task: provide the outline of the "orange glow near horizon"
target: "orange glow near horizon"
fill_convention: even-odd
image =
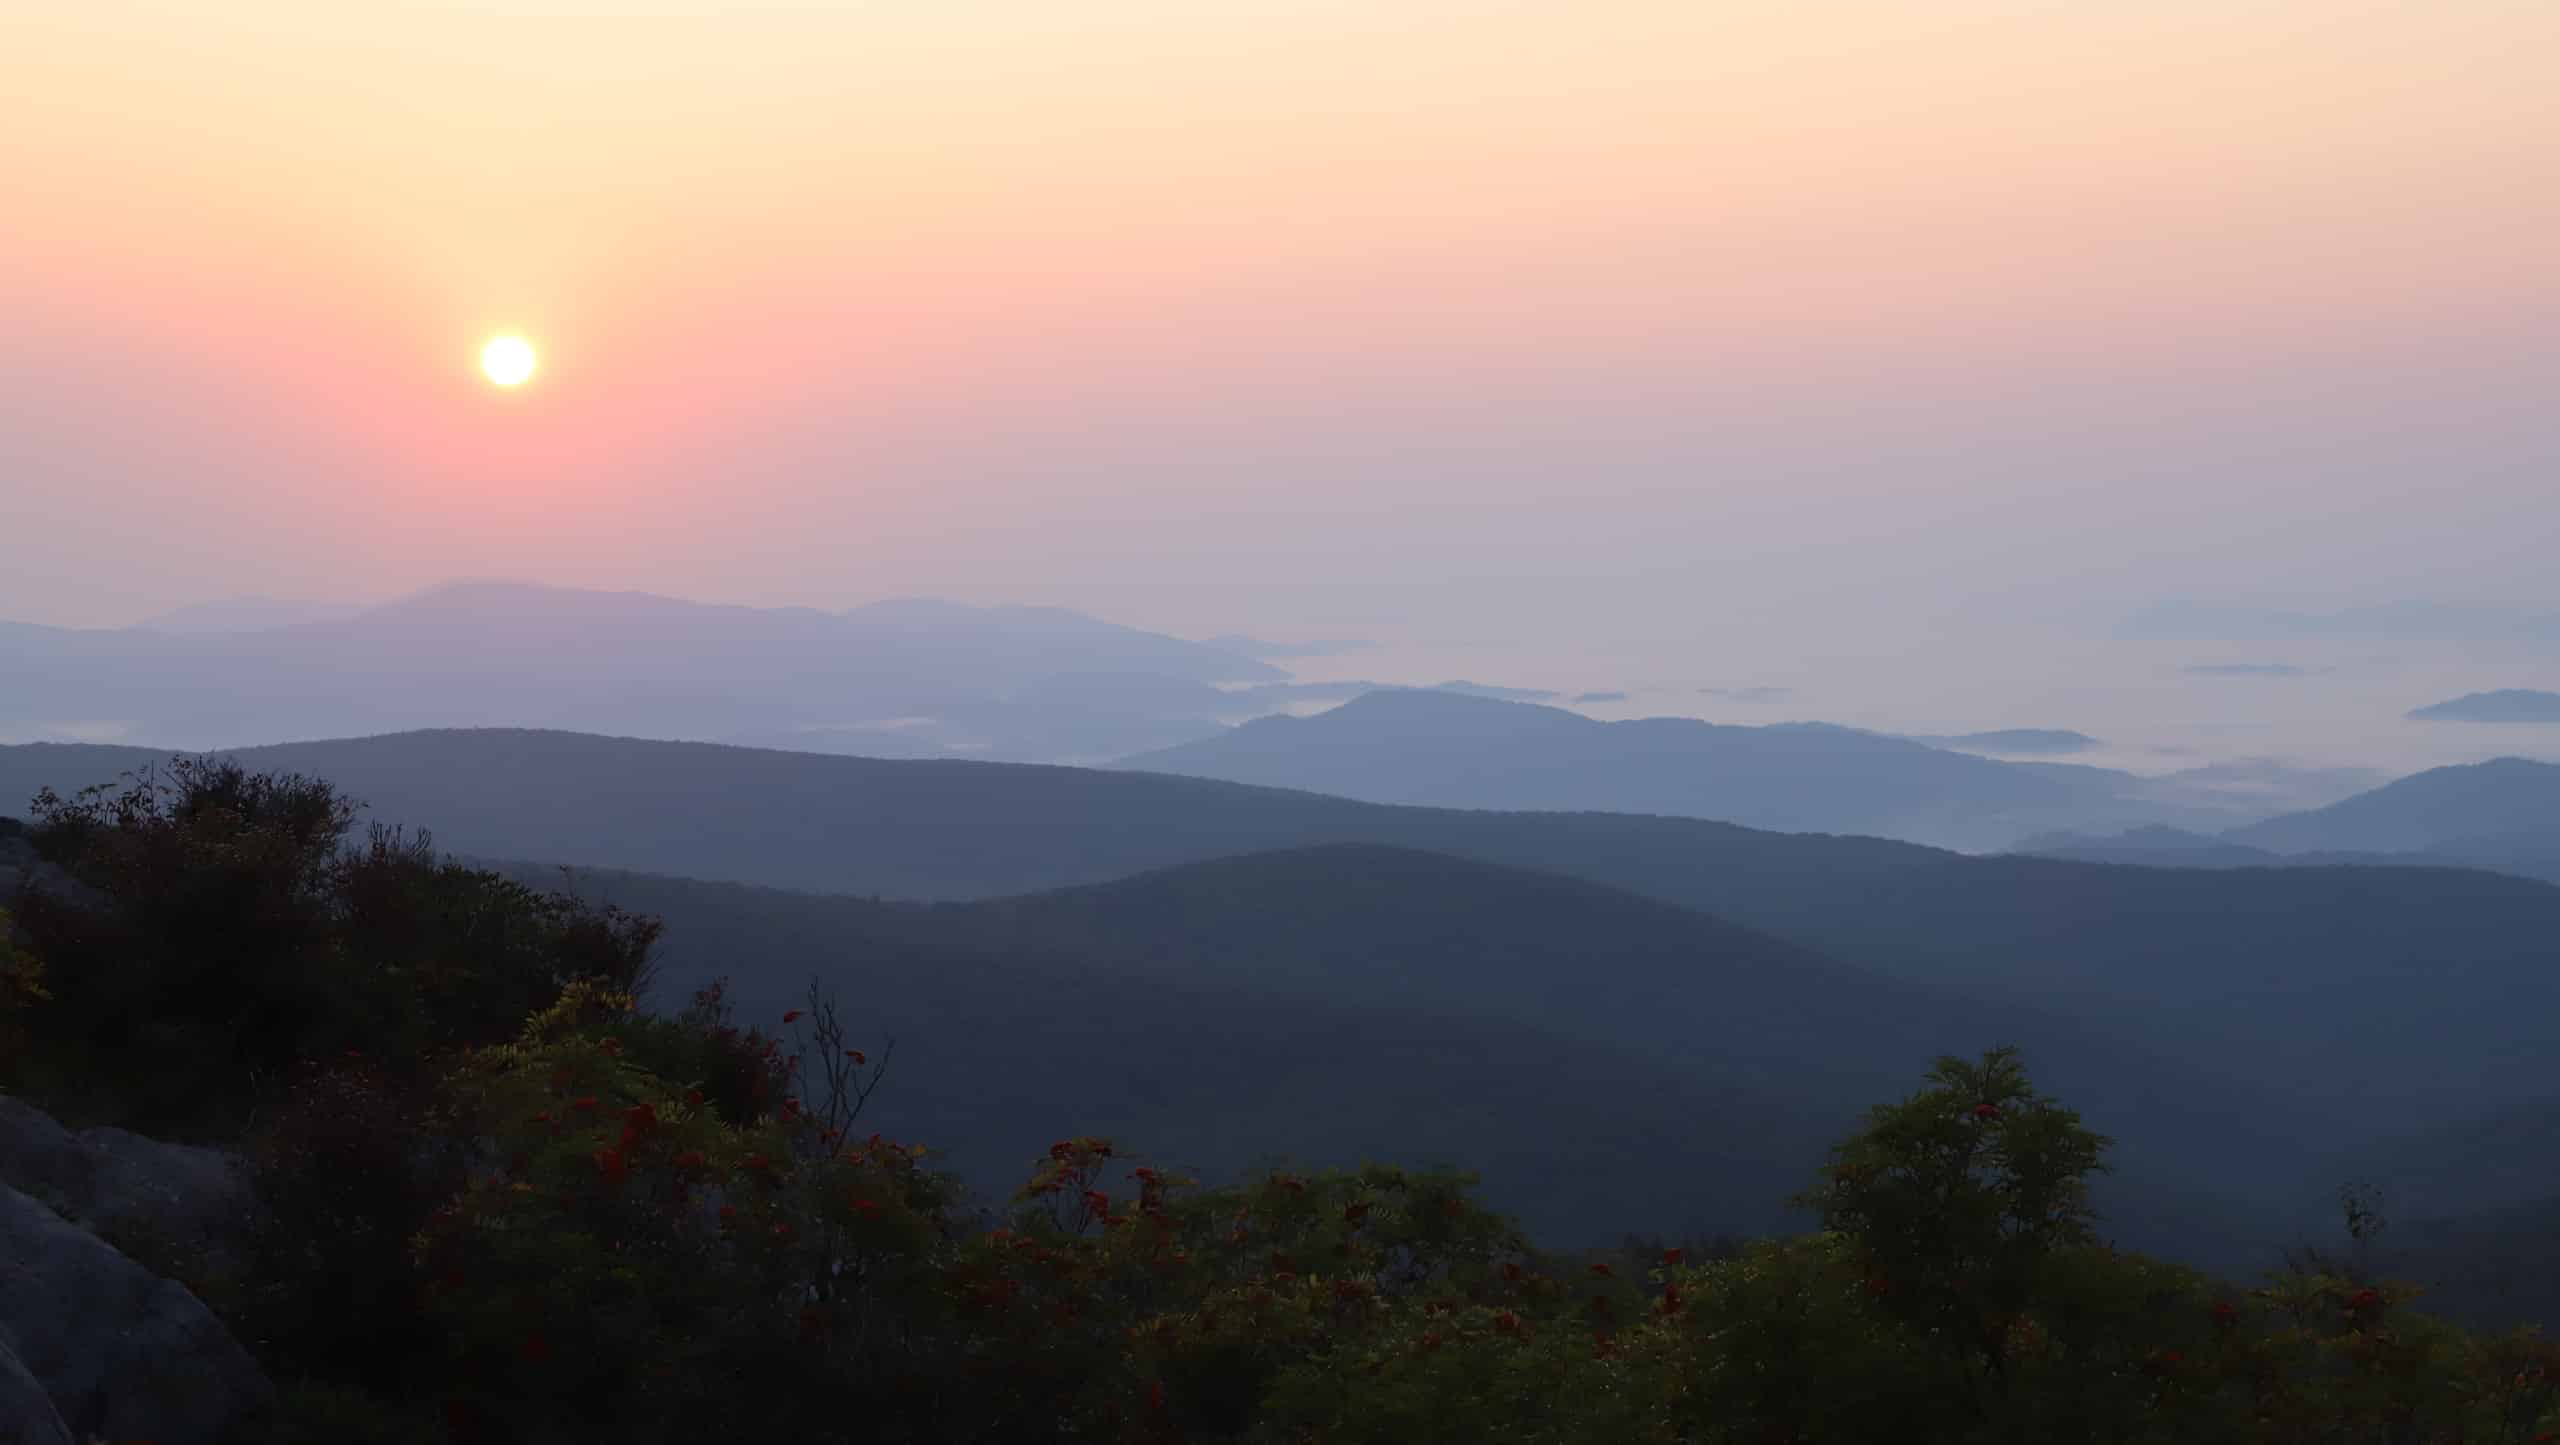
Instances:
[[[953,0],[902,6],[716,6],[704,0],[92,1],[0,16],[0,308],[41,368],[0,367],[33,418],[12,461],[34,518],[164,506],[237,531],[243,558],[285,545],[260,516],[368,538],[351,578],[529,568],[600,497],[634,501],[647,535],[589,560],[606,577],[718,554],[746,586],[827,536],[876,569],[1052,556],[1063,524],[1108,527],[1179,504],[1229,460],[1307,446],[1307,418],[1429,432],[1346,442],[1380,458],[1452,446],[1451,427],[1555,437],[1750,433],[1786,421],[1825,446],[1928,409],[1995,436],[2030,395],[2111,397],[2125,427],[2258,386],[2372,386],[2468,355],[2541,355],[2560,333],[2560,124],[2547,74],[2560,16],[2549,0],[2086,0]],[[1537,505],[1561,484],[1540,469],[1330,475],[1311,453],[1306,475],[1249,502],[1325,538],[1339,519]],[[1693,485],[1697,508],[1890,493],[1859,457],[1760,462],[1667,454],[1644,465]],[[493,318],[540,319],[542,406],[496,406],[459,367]]]

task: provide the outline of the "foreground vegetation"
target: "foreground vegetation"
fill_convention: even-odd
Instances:
[[[326,784],[184,763],[124,790],[40,801],[31,840],[61,876],[21,892],[0,935],[0,1084],[68,1117],[229,1144],[251,1159],[258,1206],[227,1247],[136,1252],[196,1287],[285,1389],[250,1440],[690,1441],[716,1434],[861,1441],[2491,1442],[2560,1438],[2559,1351],[2531,1336],[2470,1334],[2425,1315],[2407,1290],[2322,1261],[2243,1287],[2106,1247],[2085,1193],[2107,1143],[2033,1086],[2013,1053],[1943,1061],[1909,1098],[1878,1108],[1802,1195],[1820,1230],[1733,1248],[1655,1247],[1567,1257],[1538,1251],[1451,1175],[1385,1167],[1272,1174],[1205,1188],[1089,1137],[1058,1141],[1001,1209],[973,1207],[917,1144],[866,1132],[862,1105],[885,1076],[823,991],[774,1019],[737,1023],[715,985],[673,1012],[641,1010],[656,925],[439,860],[425,841],[382,831],[349,848],[350,809]]]

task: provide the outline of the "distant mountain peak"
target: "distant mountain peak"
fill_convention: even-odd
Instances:
[[[2406,777],[2323,808],[2283,816],[2225,833],[2224,839],[2285,852],[2414,852],[2474,841],[2553,832],[2560,817],[2560,765],[2510,756],[2477,763],[2436,768]]]
[[[1365,692],[1316,717],[1339,722],[1385,716],[1428,718],[1436,721],[1487,726],[1506,732],[1544,727],[1605,726],[1578,713],[1535,700],[1497,697],[1443,686],[1388,686]]]
[[[2503,689],[2469,694],[2410,711],[2406,716],[2412,720],[2488,723],[2560,723],[2560,693],[2525,689]]]
[[[1500,810],[1633,813],[1718,819],[1751,827],[1884,836],[1987,850],[2057,826],[2182,820],[2188,809],[2140,797],[2141,780],[2129,774],[2062,764],[1995,761],[1872,731],[1815,721],[1744,727],[1676,716],[1606,721],[1558,707],[1424,689],[1381,689],[1308,717],[1261,719],[1204,739],[1122,758],[1118,767],[1320,792],[1367,801]]]
[[[934,745],[1031,761],[1098,760],[1198,736],[1253,705],[1210,692],[1220,684],[1285,682],[1286,671],[1194,642],[1057,608],[905,601],[842,612],[699,602],[637,590],[605,591],[502,578],[456,578],[375,606],[321,617],[276,616],[271,609],[201,609],[162,620],[169,630],[0,627],[0,737],[101,733],[195,749],[454,724],[551,726],[676,738],[827,736],[840,746],[866,723],[886,718],[934,719]],[[1061,675],[1089,680],[1073,688],[1049,681]],[[1089,681],[1112,676],[1131,680],[1116,688]]]

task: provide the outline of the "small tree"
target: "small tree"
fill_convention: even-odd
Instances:
[[[947,1249],[953,1185],[923,1165],[923,1150],[880,1139],[829,1145],[810,1111],[788,1095],[772,1110],[732,1123],[694,1083],[654,1072],[649,1059],[699,1057],[665,1046],[666,1022],[642,1018],[628,995],[579,984],[527,1025],[515,1042],[467,1056],[448,1082],[447,1106],[460,1131],[485,1145],[470,1178],[415,1235],[429,1313],[445,1334],[456,1408],[496,1439],[686,1441],[743,1429],[796,1440],[923,1438],[902,1427],[896,1395],[933,1366],[945,1293],[935,1272]]]
[[[835,994],[821,979],[812,977],[803,1006],[786,1012],[784,1025],[795,1028],[793,1051],[783,1059],[791,1098],[815,1126],[820,1140],[830,1147],[847,1136],[884,1077],[895,1048],[895,1039],[884,1040],[876,1060],[863,1049],[852,1047]]]
[[[2043,1295],[2058,1257],[2095,1243],[2094,1218],[2087,1187],[2110,1141],[2083,1126],[2078,1114],[2034,1092],[2016,1049],[1999,1047],[1975,1062],[1943,1057],[1928,1076],[1928,1086],[1903,1101],[1874,1110],[1864,1131],[1835,1147],[1825,1179],[1797,1201],[1818,1210],[1824,1226],[1854,1242],[1868,1292],[1885,1312],[1956,1352],[1985,1414],[2009,1393],[2016,1324]]]
[[[26,887],[13,904],[28,945],[47,964],[50,1027],[5,1058],[10,1082],[66,1112],[148,1130],[217,1133],[276,1103],[310,1064],[360,1050],[404,1084],[423,1081],[453,1052],[500,1042],[577,979],[631,992],[646,979],[657,921],[534,890],[502,875],[437,858],[429,837],[376,828],[361,847],[344,846],[357,806],[323,780],[252,773],[231,762],[183,758],[66,800],[49,791],[36,798],[33,842],[69,883]]]

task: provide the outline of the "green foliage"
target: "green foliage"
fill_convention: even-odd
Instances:
[[[44,985],[44,971],[40,960],[17,945],[15,925],[6,909],[0,909],[0,1058],[19,1056],[28,1045],[27,1021],[34,1008],[52,997]]]
[[[431,1211],[454,1192],[465,1172],[467,1145],[450,1130],[436,1087],[381,1068],[365,1057],[339,1057],[302,1070],[247,1142],[260,1217],[248,1240],[248,1268],[237,1296],[221,1300],[243,1340],[267,1360],[291,1364],[292,1372],[396,1396],[415,1388],[437,1338],[422,1317],[423,1287],[411,1258],[410,1238]]]
[[[1107,1140],[1079,1139],[1058,1142],[1016,1198],[1012,1224],[974,1241],[954,1269],[985,1356],[1004,1362],[1005,1411],[993,1425],[1019,1431],[1046,1412],[1064,1411],[1096,1433],[1217,1437],[1240,1433],[1312,1358],[1371,1347],[1379,1332],[1413,1311],[1498,1298],[1505,1259],[1516,1259],[1522,1246],[1509,1224],[1470,1202],[1461,1176],[1378,1167],[1303,1175],[1276,1173],[1230,1188],[1206,1191],[1145,1165],[1120,1164]]]
[[[342,847],[356,806],[322,781],[245,773],[237,764],[182,758],[125,786],[36,799],[33,843],[75,886],[22,890],[16,909],[29,948],[46,962],[47,1027],[0,1063],[0,1080],[73,1114],[159,1131],[204,1132],[274,1101],[308,1062],[357,1051],[423,1077],[450,1051],[502,1039],[573,978],[599,978],[628,989],[644,981],[658,925],[437,859],[428,839],[377,829],[360,848]]]
[[[845,1385],[892,1391],[911,1376],[918,1332],[940,1302],[930,1265],[946,1237],[950,1191],[913,1150],[880,1138],[853,1143],[791,1097],[743,1123],[724,1119],[698,1084],[661,1077],[640,1062],[629,1040],[662,1033],[636,1016],[630,997],[580,983],[530,1022],[518,1040],[465,1058],[448,1084],[454,1128],[485,1143],[460,1190],[425,1223],[414,1244],[431,1318],[443,1335],[452,1411],[521,1440],[693,1440],[731,1427],[742,1410],[799,1438],[822,1438]]]
[[[2000,1049],[1973,1064],[1953,1057],[1938,1061],[1928,1087],[1899,1103],[1875,1109],[1865,1131],[1836,1147],[1823,1184],[1799,1199],[1853,1247],[1867,1293],[1880,1311],[1954,1357],[1954,1365],[1972,1385],[1977,1414],[2002,1418],[2021,1408],[2017,1322],[2082,1268],[2095,1237],[2086,1181],[2100,1167],[2107,1140],[2083,1127],[2077,1114],[2033,1093],[2015,1050]]]
[[[1000,1226],[973,1223],[918,1147],[851,1135],[842,1076],[739,1121],[641,1057],[694,1058],[668,1031],[748,1040],[786,1090],[820,1077],[759,1031],[734,1030],[714,1001],[669,1021],[640,1016],[627,994],[579,982],[506,1042],[458,1058],[419,1123],[372,1116],[349,1068],[327,1074],[349,1147],[380,1130],[394,1142],[372,1160],[435,1159],[382,1199],[333,1194],[344,1213],[300,1215],[302,1229],[356,1238],[436,1177],[449,1186],[396,1252],[375,1235],[347,1294],[313,1317],[350,1323],[362,1347],[332,1354],[315,1332],[256,1338],[310,1383],[289,1398],[306,1439],[323,1419],[380,1417],[387,1436],[429,1419],[460,1440],[677,1442],[725,1431],[810,1440],[1379,1442],[1947,1442],[2275,1442],[2290,1445],[2391,1445],[2420,1440],[2529,1440],[2560,1426],[2552,1383],[2560,1352],[2532,1337],[2478,1338],[2410,1310],[2407,1290],[2299,1273],[2244,1292],[2099,1244],[2079,1191],[2103,1143],[2030,1087],[2011,1055],[1942,1064],[1920,1094],[1877,1111],[1816,1186],[1827,1229],[1694,1260],[1672,1247],[1645,1268],[1622,1253],[1545,1257],[1470,1198],[1464,1177],[1389,1168],[1266,1174],[1214,1190],[1125,1158],[1105,1139],[1063,1139],[1038,1161]]]
[[[706,1097],[705,1106],[730,1124],[744,1124],[774,1111],[791,1088],[791,1067],[783,1057],[778,1039],[758,1029],[741,1029],[733,1024],[724,981],[715,981],[696,991],[683,1010],[670,1017],[635,1013],[618,1021],[616,1034],[634,1064],[663,1079],[687,1080]],[[829,1053],[843,1049],[839,1040]]]
[[[193,1118],[171,1091],[181,1067],[222,1104],[258,1108],[244,1131],[262,1214],[243,1267],[206,1283],[205,1296],[288,1388],[254,1438],[656,1443],[745,1434],[779,1439],[1381,1445],[1391,1442],[2042,1445],[2358,1445],[2545,1440],[2560,1432],[2560,1351],[2530,1335],[2475,1336],[2418,1311],[2412,1290],[2314,1259],[2247,1290],[2107,1246],[2086,1192],[2108,1142],[2033,1087],[2013,1050],[1941,1061],[1914,1095],[1874,1110],[1802,1197],[1821,1230],[1729,1248],[1546,1256],[1472,1198],[1467,1177],[1391,1167],[1258,1173],[1215,1189],[1125,1157],[1102,1138],[1059,1140],[998,1218],[975,1217],[923,1149],[856,1128],[887,1061],[851,1045],[832,998],[816,987],[771,1030],[736,1025],[716,984],[670,1015],[637,1007],[655,926],[454,867],[392,832],[344,850],[348,811],[326,788],[212,767],[43,811],[39,840],[86,893],[25,895],[26,935],[52,965],[47,1001],[3,922],[0,976],[45,1011],[43,1062],[105,1080],[124,1118]]]

